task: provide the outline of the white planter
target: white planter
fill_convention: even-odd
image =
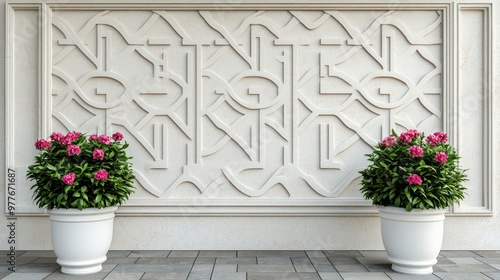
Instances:
[[[409,274],[422,275],[431,274],[433,271],[432,267],[437,263],[437,258],[441,248],[443,236],[443,227],[446,210],[425,210],[415,209],[408,213],[404,208],[390,207],[383,207],[379,206],[378,209],[380,213],[382,234],[383,241],[389,260],[392,264],[392,270],[399,272]]]
[[[52,230],[52,242],[54,251],[57,257],[57,262],[61,267],[61,272],[74,275],[82,275],[95,273],[102,270],[102,264],[106,259],[106,255],[110,247],[113,233],[113,221],[117,207],[111,207],[102,209],[91,208],[82,210],[74,209],[54,209],[49,212]]]

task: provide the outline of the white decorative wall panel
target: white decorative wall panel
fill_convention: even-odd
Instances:
[[[491,148],[482,148],[480,157],[469,148],[468,134],[462,132],[456,119],[478,130],[483,142],[488,141],[489,125],[475,127],[491,117],[487,102],[478,104],[482,115],[471,118],[464,114],[457,118],[457,111],[466,111],[469,105],[456,108],[458,101],[469,97],[462,91],[456,95],[454,76],[471,75],[479,80],[484,75],[474,71],[457,73],[452,62],[468,63],[465,56],[453,57],[455,42],[448,40],[453,31],[453,14],[449,5],[401,5],[397,7],[324,5],[289,8],[285,5],[251,7],[233,5],[218,7],[207,5],[170,6],[166,5],[78,5],[50,4],[35,5],[13,4],[7,7],[7,61],[7,105],[8,109],[7,164],[24,173],[35,152],[29,149],[38,137],[47,137],[51,131],[81,131],[89,133],[122,132],[130,144],[138,190],[121,210],[122,214],[245,215],[281,215],[368,214],[374,211],[359,193],[358,171],[366,165],[365,154],[393,128],[397,130],[416,128],[427,133],[446,130],[468,157],[488,168],[492,164],[487,155]],[[473,170],[471,196],[456,212],[464,214],[491,213],[489,175],[483,170]],[[468,26],[464,34],[477,37],[470,41],[459,41],[459,49],[480,48],[490,44],[488,34],[476,34],[481,27],[468,28],[469,24],[483,24],[488,17],[488,7],[461,11],[459,29]],[[28,190],[30,183],[20,179],[19,214],[37,213]],[[472,52],[473,66],[492,72],[482,64],[485,53]],[[489,97],[488,84],[483,83],[481,97]],[[20,28],[32,31],[28,39]],[[16,135],[26,136],[20,143]],[[13,153],[22,148],[22,154]]]

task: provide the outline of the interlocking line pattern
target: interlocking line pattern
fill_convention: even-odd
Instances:
[[[358,172],[366,163],[364,154],[392,128],[401,129],[414,128],[433,131],[442,128],[442,16],[440,11],[366,10],[271,11],[115,10],[54,10],[51,17],[51,68],[52,74],[50,104],[52,130],[77,130],[92,133],[122,132],[130,144],[138,182],[148,195],[160,198],[191,198],[201,196],[215,199],[290,198],[336,198],[358,177]]]

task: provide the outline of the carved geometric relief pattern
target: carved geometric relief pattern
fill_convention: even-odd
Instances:
[[[138,184],[149,193],[160,198],[183,198],[203,195],[209,198],[336,198],[358,176],[358,172],[366,163],[364,154],[391,129],[415,128],[426,131],[442,129],[442,15],[436,11],[279,11],[179,11],[165,10],[133,11],[95,10],[85,11],[57,10],[52,13],[51,63],[52,67],[51,125],[54,130],[76,130],[94,133],[110,133],[120,130],[129,142]]]

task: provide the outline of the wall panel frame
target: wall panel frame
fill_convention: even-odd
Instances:
[[[133,151],[139,179],[137,194],[117,212],[124,216],[370,216],[378,213],[358,192],[357,172],[366,164],[361,155],[393,128],[399,129],[416,127],[428,133],[439,129],[449,133],[452,143],[465,153],[463,159],[480,164],[468,184],[471,194],[461,206],[450,209],[449,215],[492,216],[492,39],[491,6],[443,2],[432,4],[300,3],[107,3],[49,2],[37,4],[8,3],[6,7],[6,110],[5,165],[18,173],[17,214],[28,216],[45,215],[31,201],[30,183],[22,178],[35,152],[29,149],[37,138],[45,138],[54,130],[81,130],[91,133],[110,133],[121,128],[133,143],[144,147]],[[481,75],[461,70],[467,48],[481,48],[473,66],[482,69]],[[485,28],[475,46],[465,45],[462,34],[473,34],[478,32],[460,25],[469,21]],[[476,108],[465,105],[472,82],[463,82],[471,74],[481,85]],[[141,74],[119,63],[127,59],[146,69],[146,59],[153,65]],[[466,131],[478,127],[482,145],[474,146]],[[198,34],[186,18],[190,19],[209,35]],[[238,74],[227,69],[234,62],[234,68],[246,68]],[[158,170],[177,170],[174,177]],[[177,93],[177,103],[164,99]],[[247,21],[235,19],[230,13],[241,15]],[[126,22],[127,15],[142,22]],[[155,102],[165,104],[161,110],[154,107]],[[169,54],[172,47],[182,58]],[[259,187],[247,187],[254,179]],[[94,105],[93,99],[102,101],[102,105]],[[141,121],[150,126],[139,129]],[[210,81],[221,80],[211,88]],[[161,32],[153,32],[156,23]],[[163,31],[171,37],[160,37]],[[123,87],[123,92],[112,92]]]

